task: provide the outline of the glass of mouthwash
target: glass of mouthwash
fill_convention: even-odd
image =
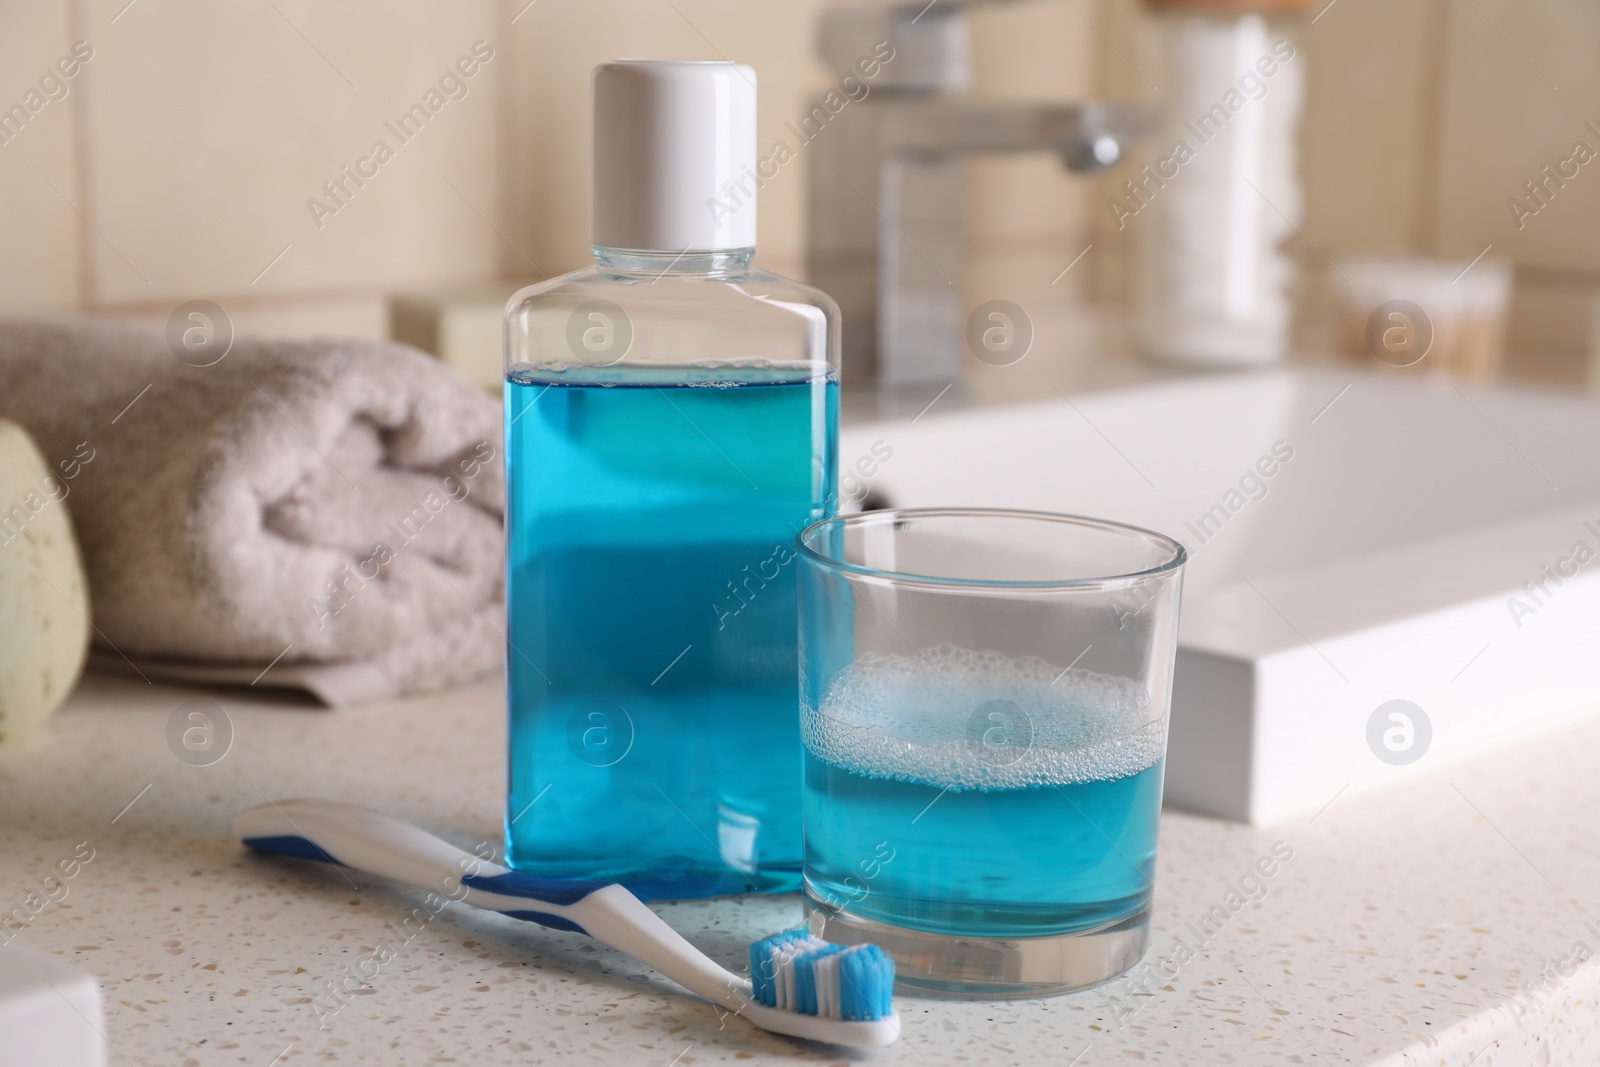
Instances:
[[[814,932],[833,942],[874,942],[893,955],[902,985],[953,995],[1011,997],[1060,993],[1104,981],[1134,965],[1147,947],[1184,548],[1167,536],[1114,522],[1034,512],[964,509],[894,509],[826,519],[805,529],[799,548],[805,907]]]
[[[796,537],[835,509],[840,325],[837,305],[824,293],[753,267],[756,212],[755,74],[748,67],[716,62],[621,61],[594,71],[593,266],[523,290],[511,299],[505,317],[508,752],[507,853],[513,867],[543,875],[621,881],[647,900],[796,890],[801,872]]]

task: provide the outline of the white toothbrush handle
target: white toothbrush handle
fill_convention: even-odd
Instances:
[[[736,1012],[750,1004],[750,983],[716,965],[620,884],[545,878],[518,872],[466,852],[410,824],[355,804],[311,799],[295,799],[266,804],[242,813],[234,822],[234,833],[246,844],[261,851],[335,863],[434,892],[446,898],[559,929],[585,933],[644,962],[699,995]]]
[[[634,957],[704,998],[735,1012],[747,1010],[752,1004],[750,982],[717,965],[691,944],[622,885],[613,883],[591,894],[573,908],[581,914],[581,924],[592,937]]]

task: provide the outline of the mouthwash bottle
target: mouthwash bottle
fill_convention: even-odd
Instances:
[[[795,535],[835,504],[840,314],[828,295],[750,266],[756,233],[755,74],[750,68],[725,62],[624,61],[594,70],[593,266],[521,291],[508,304],[505,325],[509,762],[507,833],[510,864],[535,874],[620,880],[648,899],[797,890],[801,861]]]

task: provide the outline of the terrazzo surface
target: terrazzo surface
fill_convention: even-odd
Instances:
[[[0,911],[21,906],[62,859],[93,850],[71,879],[10,936],[98,975],[105,995],[110,1065],[293,1067],[297,1064],[590,1064],[853,1063],[925,1065],[1280,1064],[1600,1064],[1600,838],[1592,829],[1600,798],[1600,722],[1362,796],[1342,792],[1316,817],[1261,830],[1170,811],[1163,817],[1152,950],[1130,975],[1098,988],[1055,999],[988,1003],[899,998],[904,1037],[890,1049],[851,1054],[765,1034],[692,998],[628,960],[588,941],[454,905],[421,921],[423,894],[336,869],[249,857],[228,835],[233,815],[264,800],[313,795],[360,801],[423,824],[467,847],[499,841],[503,754],[502,699],[497,685],[331,713],[275,694],[210,693],[92,675],[42,733],[0,753]],[[794,896],[661,905],[662,916],[721,963],[738,969],[747,942],[799,918]],[[200,698],[224,709],[234,734],[226,756],[206,767],[181,763],[166,740],[173,709]],[[368,977],[337,998],[324,989],[347,974]],[[1276,846],[1289,860],[1257,866]]]

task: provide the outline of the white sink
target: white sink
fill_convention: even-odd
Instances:
[[[1176,805],[1262,825],[1320,809],[1342,791],[1395,781],[1600,711],[1600,405],[1543,393],[1475,389],[1407,374],[1316,371],[1192,379],[1015,407],[987,409],[852,426],[842,435],[841,470],[848,470],[880,440],[894,450],[869,481],[896,506],[1005,506],[1096,515],[1154,528],[1182,540],[1193,554],[1184,595],[1168,761],[1167,798]],[[1523,588],[1547,566],[1562,579],[1537,596]],[[1376,715],[1381,704],[1408,700],[1423,711]],[[1246,478],[1259,464],[1271,477]]]

